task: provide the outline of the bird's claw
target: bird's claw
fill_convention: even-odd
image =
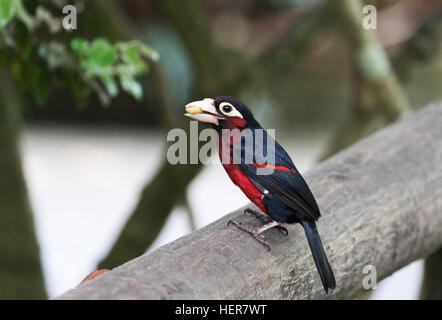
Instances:
[[[239,222],[235,220],[229,220],[227,225],[233,224],[234,225],[239,229],[250,234],[255,239],[266,247],[267,251],[271,251],[271,247],[270,245],[266,240],[265,236],[264,235],[259,233],[254,229]]]
[[[269,251],[271,250],[271,246],[270,245],[266,240],[265,236],[262,234],[258,234],[255,232],[256,233],[251,233],[252,237],[254,237],[256,240],[262,244],[263,244],[267,251]]]
[[[249,214],[256,216],[257,212],[256,211],[249,208],[245,208],[243,213],[245,214],[243,215],[247,215],[247,213],[251,213]]]
[[[278,226],[275,228],[279,230],[277,231],[280,231],[283,235],[288,236],[288,232],[287,228],[286,228],[282,226]]]
[[[244,215],[247,215],[248,212],[251,215],[249,216],[253,216],[265,222],[267,222],[271,219],[262,214],[257,211],[250,208],[246,208],[245,210],[244,208]]]
[[[247,213],[250,213],[250,215],[255,217],[259,219],[265,223],[263,224],[266,224],[272,222],[273,220],[260,213],[259,212],[249,208],[246,208],[244,211],[244,215],[247,215]],[[283,235],[288,236],[288,229],[282,226],[276,226],[275,228],[283,234]]]

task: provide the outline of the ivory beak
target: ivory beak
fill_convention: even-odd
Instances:
[[[185,107],[187,113],[184,115],[192,119],[199,121],[213,124],[218,125],[218,119],[220,118],[214,104],[214,100],[209,98],[199,101],[195,101],[188,104]]]

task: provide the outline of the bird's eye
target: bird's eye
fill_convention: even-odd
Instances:
[[[229,105],[224,105],[222,109],[224,113],[229,113],[233,110],[231,106]]]
[[[219,106],[219,110],[225,115],[231,117],[238,117],[243,118],[241,114],[234,106],[227,102],[222,102]]]

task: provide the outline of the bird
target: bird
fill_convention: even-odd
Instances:
[[[335,277],[326,255],[317,229],[316,222],[321,215],[318,205],[309,187],[288,154],[283,148],[257,121],[248,107],[234,97],[226,96],[219,96],[189,103],[185,106],[186,116],[194,120],[211,124],[218,134],[219,138],[219,145],[218,149],[221,162],[227,174],[235,185],[239,187],[249,200],[257,206],[262,213],[249,208],[245,209],[244,214],[249,213],[263,221],[264,225],[257,227],[247,226],[236,220],[229,220],[228,225],[232,225],[249,234],[268,249],[272,248],[264,236],[263,232],[274,227],[288,236],[288,230],[281,224],[293,224],[298,223],[303,227],[311,253],[325,291],[334,290],[336,286]],[[256,154],[256,148],[261,146],[264,152],[269,145],[274,145],[273,163],[262,163]],[[246,136],[253,138],[253,144],[245,143]],[[236,132],[229,135],[225,132]],[[238,156],[235,160],[235,151]]]

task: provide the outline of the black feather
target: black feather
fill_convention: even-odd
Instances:
[[[280,198],[288,207],[292,208],[294,212],[304,215],[306,219],[316,220],[321,216],[319,208],[313,195],[307,184],[299,172],[286,152],[265,130],[259,127],[264,132],[263,139],[255,139],[253,147],[243,141],[234,145],[234,153],[236,148],[241,148],[242,156],[242,160],[238,167],[249,179],[259,184],[268,191],[272,196]],[[267,150],[268,143],[274,143],[275,149],[275,157],[273,165],[287,167],[293,171],[274,170],[270,175],[260,175],[257,170],[258,168],[247,162],[247,154],[253,154],[254,158],[256,155],[256,148],[261,148],[260,150]],[[250,130],[257,130],[255,128]],[[254,148],[254,150],[249,149]]]
[[[311,221],[304,221],[300,221],[304,229],[313,258],[322,282],[325,291],[328,293],[328,289],[335,289],[336,285],[335,278],[332,270],[325,253],[322,244],[320,237],[317,230],[315,222]]]

